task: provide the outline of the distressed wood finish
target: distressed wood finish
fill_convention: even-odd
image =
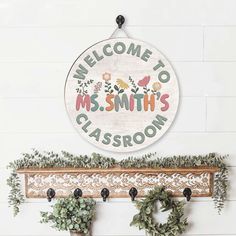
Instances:
[[[100,197],[101,189],[107,187],[110,191],[110,198],[125,198],[129,197],[128,191],[132,187],[136,187],[138,191],[138,197],[143,197],[149,190],[155,186],[166,186],[167,190],[171,192],[175,196],[182,196],[183,189],[187,187],[192,188],[192,196],[199,197],[206,197],[212,195],[214,174],[219,168],[204,167],[200,168],[162,168],[156,169],[146,168],[134,169],[136,168],[126,169],[115,167],[117,168],[102,169],[62,168],[22,169],[18,170],[18,173],[25,174],[25,192],[27,198],[44,198],[48,188],[53,188],[56,192],[56,197],[64,197],[72,194],[75,188],[81,188],[83,192],[83,197]]]

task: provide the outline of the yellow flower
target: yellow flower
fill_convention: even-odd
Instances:
[[[152,87],[154,91],[157,91],[161,89],[161,83],[157,82],[153,83]]]
[[[107,81],[111,80],[111,74],[106,72],[102,75],[102,79],[107,82]]]
[[[128,89],[129,87],[129,85],[121,79],[117,79],[117,81],[116,81],[118,86],[123,89]]]

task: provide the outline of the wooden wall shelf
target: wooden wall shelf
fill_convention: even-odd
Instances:
[[[56,192],[56,197],[64,197],[73,193],[74,189],[79,188],[83,191],[83,197],[101,197],[101,190],[107,187],[110,191],[110,197],[117,198],[128,198],[130,188],[135,187],[138,191],[138,197],[143,197],[149,190],[155,186],[165,186],[167,190],[171,192],[173,196],[182,196],[184,188],[191,188],[193,197],[207,197],[212,195],[213,185],[214,173],[218,172],[218,168],[211,167],[191,168],[161,168],[157,169],[145,168],[134,168],[126,169],[117,167],[117,168],[102,169],[70,168],[63,168],[19,169],[17,172],[25,175],[25,193],[27,198],[45,198],[48,189],[53,188]]]

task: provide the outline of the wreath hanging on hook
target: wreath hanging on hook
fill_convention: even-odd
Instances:
[[[139,211],[139,213],[134,216],[132,221],[130,225],[136,226],[140,229],[145,229],[148,234],[152,236],[175,236],[183,233],[188,225],[187,218],[183,219],[184,213],[184,201],[175,201],[171,200],[170,195],[166,190],[165,192],[165,187],[155,187],[154,189],[149,191],[145,198],[136,202],[136,206]],[[166,211],[171,210],[166,223],[161,224],[156,222],[153,217],[153,213],[155,212],[155,203],[160,200],[162,212]]]

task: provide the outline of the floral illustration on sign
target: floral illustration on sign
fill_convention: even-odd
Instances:
[[[155,101],[160,101],[163,106],[160,107],[161,111],[167,111],[169,108],[169,101],[168,103],[169,94],[161,94],[162,84],[149,76],[145,76],[136,83],[130,75],[127,80],[123,78],[112,79],[111,73],[106,72],[102,74],[101,78],[105,83],[100,82],[100,81],[95,84],[93,88],[93,94],[88,94],[87,89],[89,85],[93,84],[94,80],[90,79],[84,82],[80,81],[79,86],[76,90],[78,94],[76,101],[76,106],[77,110],[85,107],[87,111],[95,111],[99,109],[101,111],[111,111],[113,110],[118,111],[123,108],[122,104],[118,109],[118,103],[125,101],[125,109],[132,111],[134,110],[135,99],[140,100],[140,104],[136,106],[138,111],[144,110],[145,111],[154,111],[156,106]],[[105,97],[105,101],[109,105],[106,107],[100,106],[96,100],[99,95],[98,94],[102,89],[106,93]],[[92,109],[91,103],[96,104]],[[141,99],[143,102],[143,107],[141,104]],[[114,99],[114,105],[112,100],[112,99]]]
[[[102,82],[97,82],[94,87],[94,93],[99,93],[99,91],[100,91],[102,86]]]
[[[152,84],[152,88],[151,92],[156,95],[156,98],[158,101],[161,95],[160,90],[162,87],[161,83],[159,82],[155,82]]]
[[[150,80],[150,76],[145,76],[143,79],[139,80],[138,85],[141,87],[143,87],[144,93],[145,94],[146,94],[151,90],[147,88],[147,86]]]
[[[111,79],[111,74],[109,73],[104,73],[102,76],[102,78],[105,82],[105,92],[108,94],[112,94],[114,90],[113,91],[112,86],[110,82],[109,82]]]
[[[135,94],[138,92],[139,88],[134,81],[131,76],[129,76],[129,80],[132,86],[131,92],[133,92]]]
[[[116,85],[114,85],[114,88],[118,93],[119,94],[124,92],[124,90],[129,88],[129,85],[121,79],[117,79],[116,81]]]
[[[179,101],[179,89],[175,72],[165,57],[160,52],[150,45],[143,42],[130,39],[111,39],[111,40],[99,42],[88,49],[76,59],[68,75],[65,90],[65,104],[70,118],[73,124],[80,134],[91,143],[97,146],[111,151],[122,152],[135,151],[151,144],[163,136],[172,124],[176,114]]]
[[[95,81],[91,79],[86,82],[82,82],[81,80],[78,80],[79,88],[76,89],[77,93],[84,95],[86,95],[88,92],[87,88],[89,88],[87,87]]]

